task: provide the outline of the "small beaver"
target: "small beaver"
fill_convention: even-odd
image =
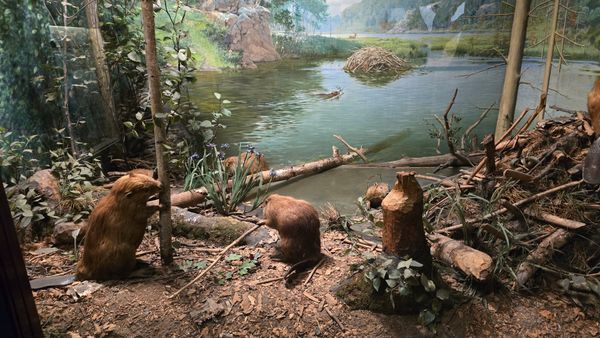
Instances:
[[[247,172],[247,174],[255,174],[269,169],[268,165],[263,154],[259,154],[255,152],[243,152],[238,156],[231,156],[224,160],[224,164],[225,168],[229,174],[233,175],[235,171],[238,166],[238,160],[242,161],[240,167],[244,168]]]
[[[109,194],[103,198],[93,210],[88,221],[88,228],[84,244],[83,254],[77,266],[77,278],[81,280],[91,279],[98,280],[118,279],[126,277],[133,271],[136,265],[136,258],[135,253],[142,240],[147,224],[147,218],[159,208],[146,206],[149,197],[159,192],[161,188],[160,182],[144,174],[130,172],[129,174],[118,179],[114,184]]]
[[[364,200],[368,203],[367,208],[376,208],[380,207],[383,200],[387,195],[389,193],[390,189],[387,183],[383,183],[375,183],[369,186],[365,195]]]
[[[600,76],[598,76],[591,91],[588,94],[588,111],[590,115],[592,123],[592,126],[596,134],[596,135],[600,136]]]
[[[306,201],[293,198],[292,197],[273,194],[266,198],[264,205],[264,216],[267,226],[278,231],[280,239],[278,243],[278,254],[274,257],[284,262],[293,264],[284,276],[287,283],[297,274],[317,264],[322,259],[320,233],[320,223],[316,209]]]

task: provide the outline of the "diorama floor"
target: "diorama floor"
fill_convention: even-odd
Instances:
[[[155,267],[153,275],[130,280],[105,282],[97,291],[76,300],[68,287],[35,291],[34,296],[46,336],[93,337],[405,337],[428,336],[454,337],[592,337],[600,335],[600,326],[597,312],[580,308],[570,299],[557,293],[547,291],[528,295],[515,293],[508,290],[488,292],[483,296],[474,296],[450,309],[445,310],[435,327],[435,333],[417,324],[417,316],[386,315],[350,309],[336,298],[333,290],[339,282],[351,275],[350,265],[363,260],[361,251],[344,241],[348,236],[343,232],[327,231],[322,234],[324,251],[328,257],[306,284],[308,273],[301,274],[292,288],[286,288],[282,280],[262,284],[256,283],[282,276],[288,266],[271,260],[269,254],[277,233],[271,232],[266,244],[256,247],[243,246],[234,248],[229,252],[241,256],[240,260],[222,260],[199,281],[172,299],[167,298],[202,271],[191,268],[197,262],[211,262],[219,250],[207,250],[205,243],[174,237],[176,247],[175,266],[188,267],[187,271],[161,268],[155,235],[147,234],[138,252],[139,258]],[[30,275],[41,276],[67,272],[75,267],[72,251],[59,251],[49,254],[34,254],[35,247],[24,253]],[[259,253],[258,264],[248,274],[240,275],[239,269],[243,259],[250,259]]]

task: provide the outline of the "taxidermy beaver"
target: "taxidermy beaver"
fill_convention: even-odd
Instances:
[[[238,165],[238,160],[242,161],[241,167],[247,171],[247,174],[254,174],[258,173],[262,171],[269,170],[269,167],[265,159],[264,155],[256,152],[243,152],[238,156],[232,156],[225,159],[223,163],[228,173],[232,175],[236,169]]]
[[[374,183],[368,187],[367,191],[365,195],[364,200],[368,203],[367,206],[369,208],[376,208],[380,207],[383,200],[386,197],[390,190],[388,184],[384,183]]]
[[[91,214],[88,221],[88,228],[84,244],[83,254],[77,266],[77,278],[81,280],[90,279],[99,280],[118,279],[126,277],[134,270],[136,263],[135,253],[142,240],[147,224],[148,217],[157,211],[158,207],[149,207],[145,204],[151,196],[159,192],[161,188],[160,182],[144,174],[132,172],[118,179],[113,186],[109,194],[100,201]]]
[[[596,134],[596,135],[600,136],[600,76],[598,76],[591,91],[588,94],[588,111],[590,115],[592,123],[592,126]]]
[[[306,201],[297,199],[291,197],[274,194],[266,198],[264,205],[264,216],[267,226],[277,230],[280,238],[277,249],[278,254],[272,257],[278,259],[284,262],[293,264],[284,276],[287,284],[297,274],[313,266],[319,262],[323,256],[321,252],[320,227],[320,223],[316,209]]]
[[[82,280],[92,279],[97,280],[120,279],[128,276],[136,267],[136,258],[135,253],[142,240],[147,224],[148,217],[158,210],[158,206],[150,207],[146,205],[148,198],[161,190],[161,183],[144,173],[133,171],[115,181],[109,194],[98,203],[92,212],[88,220],[88,227],[84,243],[83,254],[77,265],[77,279]],[[37,289],[55,286],[63,286],[71,284],[75,279],[73,275],[51,276],[30,281],[32,289]]]

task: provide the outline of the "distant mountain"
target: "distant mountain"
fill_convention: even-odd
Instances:
[[[347,8],[342,12],[340,25],[336,31],[349,33],[356,32],[398,32],[416,30],[435,30],[452,28],[465,22],[460,16],[473,16],[480,10],[482,6],[492,13],[499,8],[500,0],[364,0]]]

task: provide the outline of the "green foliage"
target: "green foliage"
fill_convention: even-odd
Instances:
[[[415,41],[396,38],[359,38],[353,41],[355,41],[364,47],[380,47],[388,50],[400,57],[406,59],[411,59],[422,58],[427,56],[424,43]]]
[[[99,160],[95,159],[91,153],[84,153],[76,157],[67,151],[66,142],[64,137],[56,142],[57,147],[53,150],[49,150],[52,161],[51,169],[58,178],[59,190],[61,197],[59,208],[61,215],[57,222],[59,223],[69,221],[77,222],[89,215],[94,205],[93,186],[91,182],[97,178],[103,176]],[[62,137],[63,130],[57,130],[59,137]]]
[[[232,253],[224,259],[226,261],[231,263],[236,262],[234,263],[237,267],[238,265],[237,272],[239,276],[243,276],[247,275],[259,264],[257,260],[261,257],[261,253],[256,253],[252,258],[248,259],[244,259],[242,255]]]
[[[328,6],[325,0],[272,0],[262,4],[271,10],[273,22],[282,26],[287,32],[300,32],[304,31],[308,28],[318,28],[324,22],[328,15],[327,12]]]
[[[196,154],[189,159],[186,170],[186,175],[184,183],[184,189],[189,190],[204,186],[208,191],[208,196],[212,202],[214,207],[220,214],[228,215],[236,211],[238,206],[242,203],[251,192],[256,189],[255,196],[250,210],[256,209],[264,201],[268,187],[263,186],[263,179],[260,174],[258,178],[253,175],[248,175],[251,166],[256,157],[247,156],[242,158],[241,153],[231,175],[224,163],[224,156],[223,152],[219,151],[215,145],[208,145],[209,152],[201,158]]]
[[[370,264],[364,275],[365,280],[370,283],[376,292],[389,294],[392,305],[395,309],[394,297],[412,297],[422,308],[419,318],[420,325],[430,326],[435,321],[442,309],[443,302],[449,300],[450,294],[447,289],[440,288],[422,271],[423,265],[411,258],[401,259],[391,256],[389,257],[384,255],[381,262],[377,264]]]
[[[344,58],[349,56],[355,51],[359,49],[362,45],[354,41],[320,36],[285,35],[274,35],[273,38],[274,45],[277,50],[282,56],[291,57],[316,58]]]
[[[21,190],[19,186],[14,186],[6,190],[10,208],[17,232],[20,238],[24,238],[31,230],[32,225],[38,223],[42,223],[51,219],[56,218],[56,211],[51,208],[41,195],[37,193],[33,187],[27,187]]]
[[[27,136],[22,135],[16,136],[11,132],[7,132],[0,128],[0,177],[2,181],[10,185],[15,185],[29,177],[40,165],[34,153],[34,147],[38,149],[37,153],[40,154],[39,145],[39,139],[37,135]]]
[[[187,272],[193,270],[201,270],[206,268],[207,266],[207,262],[203,260],[197,261],[189,260],[184,260],[180,265],[179,263],[178,268],[182,270],[183,272]]]

